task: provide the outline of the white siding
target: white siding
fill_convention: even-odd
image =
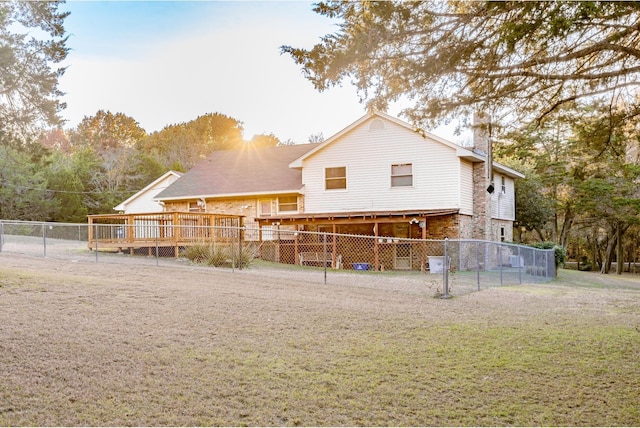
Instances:
[[[305,213],[365,211],[459,208],[460,200],[460,161],[454,149],[438,142],[426,139],[419,134],[386,120],[384,129],[369,130],[369,120],[304,161],[302,178],[305,190]],[[347,190],[325,190],[324,168],[345,166],[347,170]],[[413,164],[413,187],[391,187],[391,164]]]
[[[124,213],[140,213],[161,212],[165,209],[159,203],[154,201],[153,198],[172,183],[179,178],[173,175],[169,175],[163,180],[157,183],[152,187],[141,193],[127,203],[124,209]]]
[[[504,175],[495,173],[494,176],[494,183],[495,189],[491,199],[492,205],[491,210],[493,218],[505,220],[515,220],[515,183],[513,179]],[[505,181],[505,192],[502,191],[502,181],[503,177]]]
[[[461,175],[460,188],[460,213],[463,214],[473,215],[473,190],[474,186],[473,181],[473,165],[468,162],[461,162],[460,175]]]

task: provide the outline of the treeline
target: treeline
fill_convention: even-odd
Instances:
[[[526,174],[526,178],[516,182],[516,220],[515,240],[519,242],[549,241],[558,243],[567,249],[569,257],[580,262],[583,269],[609,272],[614,260],[619,262],[616,268],[621,272],[623,260],[636,262],[640,249],[640,122],[640,108],[636,105],[615,104],[594,101],[586,105],[573,104],[548,117],[544,121],[521,132],[511,132],[494,142],[496,158]]]
[[[86,222],[88,214],[112,213],[115,206],[169,170],[184,172],[216,150],[234,149],[244,144],[259,146],[274,146],[283,143],[273,135],[257,135],[248,141],[244,141],[242,123],[235,119],[219,113],[206,114],[191,121],[167,126],[160,131],[149,134],[132,118],[125,115],[101,110],[93,116],[85,117],[77,127],[69,130],[57,129],[42,132],[38,138],[24,139],[13,139],[7,134],[0,134],[0,218],[19,220],[73,222]]]

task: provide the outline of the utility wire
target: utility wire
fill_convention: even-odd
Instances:
[[[44,189],[38,188],[20,185],[9,183],[4,181],[0,181],[0,185],[7,187],[10,187],[14,189],[34,190],[41,191],[56,193],[67,194],[84,194],[88,195],[95,194],[101,194],[110,193],[114,194],[118,192],[112,191],[74,191],[66,190]],[[163,186],[165,187],[157,188],[158,191],[165,189],[168,186]]]
[[[14,189],[19,189],[40,191],[47,192],[66,194],[83,194],[88,195],[95,194],[114,193],[116,192],[104,191],[75,191],[65,190],[45,189],[32,187],[10,183],[5,182],[0,180],[0,185],[7,187],[10,187]]]

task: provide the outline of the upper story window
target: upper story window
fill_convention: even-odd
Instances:
[[[284,196],[278,197],[278,212],[298,212],[297,201],[297,196]]]
[[[506,194],[506,183],[505,176],[502,176],[501,179],[501,190],[502,194]]]
[[[191,212],[200,212],[201,210],[201,204],[200,204],[197,202],[189,202],[188,205],[188,211]]]
[[[346,167],[332,167],[330,168],[325,168],[325,190],[346,189],[347,180],[346,177]]]
[[[391,187],[413,186],[413,181],[412,164],[396,164],[391,166]]]

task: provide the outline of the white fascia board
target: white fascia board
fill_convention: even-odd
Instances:
[[[180,178],[182,174],[172,170],[170,170],[140,190],[124,201],[119,204],[115,207],[113,209],[117,211],[124,211],[127,205],[135,200],[140,197],[154,186],[166,178],[172,175],[177,176],[175,177]],[[155,201],[155,199],[151,199]]]
[[[166,198],[158,199],[153,199],[154,201],[159,202],[176,201],[192,199],[198,199],[202,198],[207,199],[233,198],[242,197],[257,197],[270,196],[295,193],[296,194],[303,194],[301,189],[296,189],[294,190],[282,190],[260,193],[251,192],[239,193],[222,194],[202,195],[188,195],[177,197]]]
[[[496,162],[493,162],[493,169],[494,169],[499,172],[511,177],[512,178],[524,178],[527,177],[523,174],[517,171],[503,165]]]

